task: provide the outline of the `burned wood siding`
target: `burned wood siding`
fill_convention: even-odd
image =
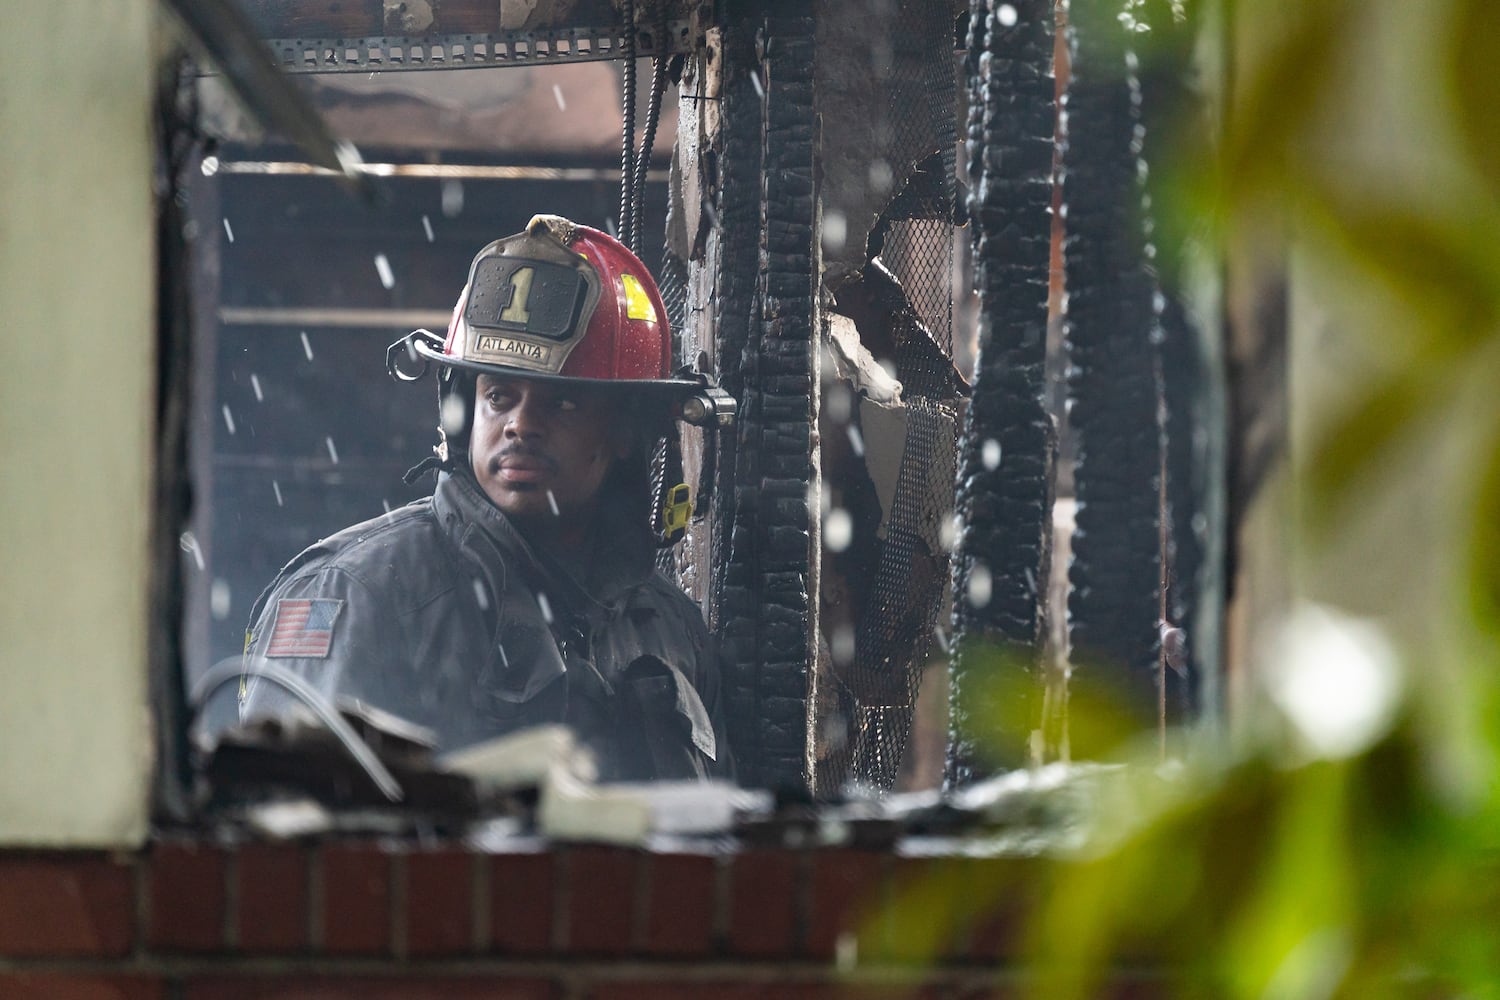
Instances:
[[[977,0],[972,5],[967,65],[971,105],[967,149],[970,184],[967,207],[974,234],[976,288],[980,297],[980,344],[973,394],[964,427],[957,501],[961,530],[955,572],[955,625],[958,642],[950,697],[953,729],[948,772],[950,784],[973,778],[978,746],[996,763],[1015,766],[1026,758],[1044,629],[1041,598],[1048,576],[1055,434],[1044,400],[1055,116],[1052,13],[1050,0],[1022,0],[1003,5]],[[1008,703],[999,706],[978,697],[985,692]],[[998,670],[1015,676],[988,676]]]
[[[1187,283],[1184,258],[1190,218],[1173,201],[1168,160],[1182,161],[1191,143],[1198,144],[1207,133],[1194,83],[1193,55],[1202,13],[1198,5],[1186,5],[1179,15],[1169,0],[1146,0],[1142,12],[1150,27],[1151,51],[1140,72],[1143,155],[1149,166],[1146,187],[1152,206],[1154,256],[1162,331],[1162,381],[1166,442],[1166,621],[1185,631],[1180,663],[1163,674],[1167,723],[1191,721],[1204,706],[1205,673],[1215,666],[1211,637],[1217,633],[1207,618],[1214,614],[1208,590],[1214,571],[1210,549],[1209,473],[1213,440],[1214,377],[1205,332],[1187,307]]]
[[[1149,716],[1157,712],[1162,585],[1161,532],[1162,438],[1158,415],[1161,329],[1153,306],[1154,276],[1147,259],[1142,210],[1144,168],[1139,130],[1139,88],[1127,63],[1126,39],[1116,5],[1098,0],[1075,0],[1071,7],[1072,76],[1067,98],[1067,142],[1064,180],[1069,418],[1079,446],[1075,477],[1077,513],[1069,604],[1074,694],[1083,684],[1113,700],[1121,711]]]
[[[808,788],[811,536],[808,490],[813,475],[811,445],[814,303],[814,207],[813,20],[807,17],[738,18],[725,29],[724,131],[719,208],[721,224],[721,356],[725,382],[742,404],[733,464],[730,516],[719,521],[727,531],[717,617],[729,670],[727,690],[730,731],[745,784],[801,791]]]

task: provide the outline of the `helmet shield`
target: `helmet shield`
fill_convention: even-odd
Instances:
[[[473,381],[458,377],[459,372],[557,381],[617,393],[621,403],[641,412],[662,411],[694,423],[732,421],[733,405],[705,374],[687,371],[671,374],[671,342],[664,303],[648,270],[630,250],[610,235],[557,216],[537,215],[523,232],[489,243],[474,259],[444,340],[421,330],[402,340],[411,358],[440,363],[445,397]],[[688,415],[684,408],[696,397],[709,400]],[[462,400],[472,406],[472,388]]]
[[[600,278],[595,269],[548,234],[528,232],[488,245],[472,263],[461,321],[453,324],[445,353],[471,362],[546,374],[560,374],[569,355],[583,339],[600,298]]]

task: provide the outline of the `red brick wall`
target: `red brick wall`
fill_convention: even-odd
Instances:
[[[859,997],[981,998],[1023,995],[1014,971],[1001,968],[1014,934],[1001,932],[1003,913],[949,944],[941,962],[901,964],[900,944],[862,919],[869,906],[889,899],[894,883],[926,876],[932,863],[855,850],[747,850],[710,855],[655,853],[592,846],[562,847],[539,853],[479,854],[451,845],[417,846],[346,840],[308,846],[251,844],[230,847],[168,839],[139,854],[0,852],[0,998],[102,1000],[405,1000],[650,1000]],[[953,884],[977,884],[998,862],[947,862],[970,867]]]

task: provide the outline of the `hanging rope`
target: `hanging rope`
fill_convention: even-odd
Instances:
[[[634,247],[634,224],[633,217],[636,179],[634,167],[635,135],[636,73],[635,0],[623,0],[622,9],[624,36],[623,54],[621,188],[618,237],[627,247]]]

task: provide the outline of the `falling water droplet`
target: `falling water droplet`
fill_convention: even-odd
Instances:
[[[272,482],[273,491],[278,508],[284,506],[283,496],[278,481],[274,480]]]
[[[503,644],[497,643],[497,650],[500,656],[503,666],[508,669],[509,667],[509,663],[508,656],[504,648]]]
[[[443,182],[441,189],[441,210],[446,218],[455,218],[462,212],[464,205],[464,190],[461,182],[455,179],[448,179]]]
[[[858,962],[858,938],[854,932],[845,931],[838,936],[835,945],[835,966],[841,972],[848,972],[854,969]]]
[[[210,610],[214,619],[221,621],[227,618],[231,609],[231,592],[228,582],[221,578],[215,578],[211,584],[210,593]]]
[[[181,550],[192,555],[197,569],[201,572],[205,567],[205,562],[200,548],[194,535],[190,530],[180,534],[179,545]]]
[[[765,96],[765,90],[760,78],[759,73],[755,71],[751,71],[749,75],[752,85],[759,99],[764,100]]]
[[[991,438],[983,442],[981,453],[981,460],[985,469],[993,471],[1000,466],[1002,459],[1002,448],[998,440]]]
[[[863,457],[865,450],[864,442],[859,428],[853,424],[847,426],[847,434],[852,448],[856,456]]]
[[[482,612],[489,609],[489,597],[483,582],[477,578],[473,578],[472,584],[476,600]]]
[[[214,176],[218,171],[220,163],[218,156],[205,156],[200,165],[201,170],[204,176]]]
[[[541,612],[546,623],[551,625],[554,619],[552,610],[546,594],[538,590],[536,597]]]
[[[234,233],[230,222],[226,217],[222,221],[228,242],[232,244],[234,243],[235,239]]]
[[[956,549],[961,527],[960,519],[957,512],[952,512],[939,523],[939,543],[946,552],[953,553]]]
[[[1010,4],[1001,4],[996,11],[996,17],[999,23],[1005,27],[1013,27],[1018,22],[1018,13],[1015,7]]]
[[[566,111],[567,107],[563,92],[558,84],[552,84],[553,95],[560,111]]]
[[[850,663],[854,660],[856,653],[856,637],[853,627],[846,623],[842,623],[835,629],[830,639],[830,651],[835,663],[842,665]]]
[[[221,411],[229,434],[233,436],[236,432],[236,427],[231,410],[227,404],[222,406]]]
[[[847,220],[843,214],[836,212],[827,212],[823,219],[821,240],[823,248],[827,251],[836,253],[844,249],[847,239]]]
[[[374,261],[382,286],[388,290],[394,287],[395,281],[393,272],[387,256],[383,253],[376,255]]]
[[[262,388],[257,375],[253,373],[250,376],[250,383],[257,402],[263,402],[264,398]]]
[[[440,407],[440,422],[443,432],[449,436],[455,436],[461,433],[465,424],[466,414],[464,402],[456,395],[449,395],[444,397]]]
[[[940,627],[934,629],[934,635],[941,649],[946,653],[950,651],[949,639],[947,633]]]
[[[992,596],[993,579],[989,570],[983,563],[976,562],[971,569],[968,576],[967,599],[970,605],[977,609],[983,608],[989,604]]]
[[[331,436],[326,436],[325,441],[330,459],[333,464],[338,464],[339,460],[338,454]]]
[[[307,360],[312,361],[314,357],[313,351],[306,331],[300,331],[300,337],[302,346]]]
[[[830,386],[823,396],[823,406],[830,419],[838,423],[847,423],[852,415],[853,403],[852,393],[841,382]]]
[[[547,498],[551,511],[554,516],[560,517],[560,510],[553,491],[549,489],[546,493]]]
[[[835,553],[845,551],[852,542],[853,526],[852,518],[844,508],[835,508],[828,513],[823,525],[823,540],[827,549]]]
[[[428,215],[424,214],[422,218],[424,233],[428,242],[431,243],[435,241],[434,231],[430,219]]]
[[[719,217],[706,192],[701,200],[701,207],[710,224],[711,228],[716,232],[720,231],[721,225]]]
[[[606,231],[611,237],[618,238],[618,232],[614,218],[607,216],[605,220]]]

